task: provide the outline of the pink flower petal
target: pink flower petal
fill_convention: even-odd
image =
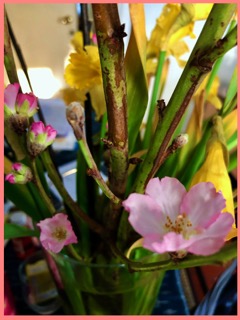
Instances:
[[[162,222],[163,216],[160,207],[147,195],[138,194],[134,193],[129,196],[122,204],[126,211],[130,212],[129,221],[134,228],[139,234],[143,236],[150,233],[162,233],[161,220]]]
[[[45,127],[43,123],[44,122],[38,121],[40,122],[34,122],[31,124],[30,131],[32,131],[35,135],[36,136],[40,134],[45,132]]]
[[[146,188],[146,192],[159,206],[164,214],[169,216],[170,218],[175,219],[180,212],[180,208],[181,202],[183,197],[186,193],[185,187],[175,178],[166,177],[162,179],[156,178],[150,180]]]
[[[14,175],[11,173],[9,175],[8,173],[5,177],[5,180],[12,184],[15,184],[16,183]]]
[[[224,243],[225,238],[231,229],[234,219],[230,213],[220,213],[216,219],[211,224],[208,228],[202,231],[203,232],[192,237],[193,243],[189,246],[188,251],[195,254],[202,255],[209,255],[217,252],[221,248]]]
[[[48,142],[52,141],[56,138],[57,132],[51,125],[47,125],[45,129],[45,131],[47,134],[47,140]]]
[[[206,227],[209,220],[214,214],[219,213],[225,208],[225,200],[220,192],[216,192],[216,190],[213,184],[209,182],[207,183],[203,182],[197,184],[192,187],[188,193],[184,196],[181,207],[181,213],[186,213],[191,221],[193,226]]]
[[[16,163],[12,164],[12,169],[16,171],[20,171],[22,168],[22,164],[20,163]]]
[[[174,232],[169,232],[162,236],[162,237],[158,235],[154,234],[149,235],[144,238],[143,245],[145,248],[158,253],[173,252],[187,249],[192,242],[192,240],[188,240],[183,238],[182,234],[178,234]]]
[[[39,222],[39,223],[36,225],[40,227],[41,232],[40,236],[40,240],[45,249],[57,253],[61,251],[64,246],[69,244],[72,243],[77,243],[77,238],[72,228],[72,226],[66,215],[62,213],[58,213],[51,218],[48,218]],[[65,235],[63,236],[59,236],[59,233],[56,237],[56,233],[61,232]]]
[[[19,89],[20,89],[20,85],[17,83],[13,83],[15,84],[10,84],[5,88],[4,93],[4,104],[6,104],[13,112],[15,109],[15,104]]]

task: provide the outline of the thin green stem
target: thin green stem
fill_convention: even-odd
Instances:
[[[225,245],[221,250],[214,254],[209,256],[188,255],[184,258],[177,261],[177,262],[171,259],[163,261],[156,262],[150,263],[145,263],[134,261],[129,259],[121,253],[115,245],[110,244],[112,251],[121,261],[129,266],[130,271],[140,272],[145,271],[166,270],[172,270],[188,268],[205,265],[210,265],[215,264],[220,265],[225,263],[237,257],[237,248],[236,241],[225,243]]]
[[[17,74],[16,67],[15,63],[12,49],[11,44],[9,31],[8,26],[6,13],[6,9],[4,7],[4,63],[5,67],[10,83],[17,83],[19,82]]]
[[[46,193],[43,187],[40,179],[38,173],[36,165],[36,161],[35,159],[31,159],[31,165],[32,171],[34,178],[34,180],[33,180],[35,184],[38,189],[41,196],[43,200],[46,204],[47,207],[52,215],[54,215],[56,211],[51,201],[51,200]]]
[[[148,120],[147,119],[146,130],[144,135],[143,144],[143,149],[148,149],[149,147],[152,136],[153,119],[155,108],[157,104],[157,101],[159,93],[160,84],[162,72],[165,60],[166,55],[166,51],[160,51],[158,61],[157,69],[155,77],[154,82],[151,100],[149,111]]]
[[[46,169],[48,173],[49,177],[54,184],[66,204],[68,205],[72,212],[74,216],[77,220],[80,218],[86,222],[93,231],[101,235],[105,232],[104,228],[94,220],[90,218],[87,214],[85,214],[77,204],[71,197],[68,193],[63,184],[56,171],[53,163],[48,151],[44,151],[42,154],[43,162]]]
[[[83,258],[77,253],[72,244],[69,244],[67,248],[73,257],[78,261],[83,261]]]
[[[122,201],[121,200],[113,194],[102,177],[93,158],[89,149],[86,141],[84,137],[83,139],[79,140],[78,141],[80,148],[88,165],[90,170],[88,172],[89,175],[92,176],[99,186],[100,188],[103,192],[113,203],[118,204]]]

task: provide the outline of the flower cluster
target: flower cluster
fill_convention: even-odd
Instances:
[[[18,83],[9,84],[4,90],[4,109],[6,139],[16,155],[17,162],[5,168],[5,180],[10,183],[9,188],[14,188],[13,184],[28,184],[23,187],[31,196],[29,214],[40,231],[40,241],[46,250],[58,253],[67,245],[66,251],[81,260],[98,260],[100,254],[111,260],[131,263],[124,254],[138,243],[142,246],[137,253],[130,250],[133,258],[145,256],[146,249],[160,255],[168,253],[169,264],[174,262],[171,258],[188,259],[188,255],[210,256],[220,251],[226,242],[237,235],[235,216],[234,194],[229,174],[236,166],[236,143],[237,139],[236,110],[236,78],[233,74],[225,99],[219,99],[220,80],[217,76],[216,60],[221,64],[221,57],[236,44],[236,27],[233,20],[235,7],[226,4],[228,16],[221,6],[210,4],[166,4],[158,18],[149,38],[146,35],[144,8],[142,4],[130,4],[131,35],[125,52],[123,37],[127,36],[117,14],[117,5],[93,5],[94,36],[91,29],[76,32],[71,40],[72,48],[64,74],[67,88],[61,91],[66,104],[66,120],[71,125],[79,147],[79,155],[77,159],[77,200],[75,201],[65,188],[51,155],[46,149],[54,142],[57,132],[53,127],[33,119],[38,109],[38,99],[31,93],[22,93]],[[170,100],[165,104],[164,92],[171,60],[168,56],[173,56],[180,67],[185,67]],[[199,38],[187,63],[181,58],[189,50],[185,41],[186,37],[194,38],[194,22],[210,17]],[[57,212],[45,179],[46,173],[60,195],[62,203],[61,213]],[[101,243],[98,248],[93,241],[92,232],[97,233]],[[99,247],[104,248],[109,243],[108,253],[99,253]],[[86,175],[94,179],[98,186],[88,182]],[[92,130],[93,115],[96,132]],[[102,172],[107,173],[107,180],[103,179]],[[192,101],[192,110],[186,109]]]
[[[16,184],[14,183],[20,184],[24,184],[32,180],[33,176],[30,168],[25,165],[21,163],[15,163],[13,164],[12,165],[12,172],[6,175],[5,180],[12,184]]]

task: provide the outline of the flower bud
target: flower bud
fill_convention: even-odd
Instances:
[[[35,157],[44,150],[50,145],[52,144],[57,134],[57,132],[51,125],[47,125],[45,128],[44,124],[40,121],[38,122],[33,122],[30,128],[29,128],[27,144],[28,150],[30,154],[34,157]]]
[[[5,121],[9,121],[11,125],[15,132],[21,134],[25,131],[29,124],[29,118],[33,116],[37,111],[37,98],[31,93],[27,94],[19,93],[20,86],[17,82],[13,84],[9,84],[6,88],[4,92],[4,111]]]
[[[84,109],[79,102],[73,102],[69,104],[66,109],[66,117],[69,123],[72,127],[77,140],[81,140],[84,136],[84,124],[85,122]]]
[[[32,180],[33,178],[32,172],[31,172],[30,168],[25,165],[21,163],[14,163],[12,166],[12,172],[6,175],[5,180],[12,184],[16,184],[14,183],[20,184],[24,184]]]

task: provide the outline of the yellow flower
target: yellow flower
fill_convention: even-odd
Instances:
[[[230,178],[228,174],[227,165],[227,150],[224,142],[222,118],[219,116],[214,116],[214,122],[213,131],[207,147],[206,157],[204,163],[192,179],[190,188],[194,185],[200,182],[212,182],[214,185],[217,191],[221,191],[223,195],[226,200],[226,206],[222,212],[228,212],[232,214],[235,219],[232,187]],[[226,241],[236,236],[237,234],[236,224],[234,223],[231,230],[226,239]]]
[[[80,91],[77,95],[82,97],[84,95],[88,92],[90,93],[92,105],[96,113],[97,120],[104,114],[106,109],[105,102],[102,80],[101,68],[99,55],[97,47],[92,45],[85,46],[83,49],[82,44],[82,38],[81,33],[77,32],[72,39],[72,43],[75,49],[75,52],[71,53],[69,59],[69,63],[66,68],[64,76],[67,83],[70,87],[76,90]]]
[[[168,55],[174,55],[178,62],[181,67],[186,63],[184,61],[180,60],[180,56],[189,51],[189,50],[186,44],[182,39],[186,36],[195,37],[193,33],[194,21],[199,20],[206,19],[212,7],[212,4],[168,4],[165,5],[161,14],[157,20],[156,25],[151,34],[151,36],[147,46],[147,57],[150,58],[158,57],[159,51],[166,51]]]
[[[219,78],[216,76],[214,79],[209,92],[206,96],[206,101],[208,102],[218,110],[220,110],[222,106],[222,103],[218,96],[218,92],[220,83]],[[210,76],[209,74],[203,81],[199,87],[194,95],[195,99],[198,99],[202,91],[203,90],[204,90],[207,84],[207,83]]]

